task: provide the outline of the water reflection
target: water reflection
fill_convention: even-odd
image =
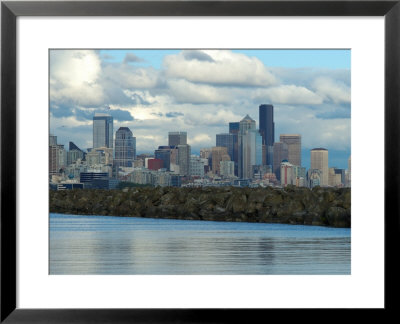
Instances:
[[[50,214],[50,274],[212,274],[350,274],[350,230],[288,225],[189,221],[131,218],[62,215]]]

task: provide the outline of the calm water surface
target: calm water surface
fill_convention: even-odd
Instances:
[[[50,274],[154,274],[161,275],[174,274],[178,275],[191,274],[294,274],[351,274],[350,229],[341,229],[313,226],[252,223],[220,222],[96,216],[85,216],[50,214],[50,254],[49,270]]]

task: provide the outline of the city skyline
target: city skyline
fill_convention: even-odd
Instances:
[[[278,58],[274,59],[273,66],[268,66],[262,57],[271,58],[271,50],[243,51],[216,50],[152,51],[158,58],[158,63],[148,55],[149,51],[127,50],[118,52],[120,58],[112,51],[54,50],[50,56],[50,133],[57,135],[59,142],[66,145],[70,140],[83,149],[92,147],[92,120],[95,113],[108,113],[114,118],[114,129],[128,126],[137,140],[137,154],[154,152],[159,146],[168,144],[168,132],[187,131],[187,142],[192,148],[192,153],[199,154],[201,148],[215,146],[215,135],[229,132],[229,122],[238,122],[248,115],[256,121],[256,129],[260,127],[258,109],[260,104],[270,104],[274,105],[275,141],[282,134],[300,134],[302,138],[302,165],[310,167],[310,150],[316,147],[326,147],[330,153],[330,166],[345,168],[350,154],[350,52],[339,50],[325,52],[335,67],[335,55],[338,61],[348,62],[348,68],[331,68],[318,66],[318,59],[314,67],[278,67]],[[324,57],[324,51],[307,51],[315,56]],[[300,52],[287,50],[286,57]],[[301,60],[306,55],[299,55],[298,65]],[[212,67],[216,73],[208,73]]]

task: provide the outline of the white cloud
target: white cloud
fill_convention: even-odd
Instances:
[[[192,82],[205,83],[220,85],[253,86],[268,86],[278,83],[273,74],[270,73],[265,66],[259,59],[225,50],[206,50],[204,51],[199,51],[198,55],[194,55],[192,50],[189,55],[185,55],[185,51],[180,52],[179,54],[166,56],[164,60],[164,67],[168,77],[179,78],[185,79]],[[201,57],[201,54],[210,58],[201,60],[194,57]]]
[[[227,103],[233,100],[232,98],[225,94],[227,92],[222,89],[202,84],[195,84],[182,79],[175,79],[168,81],[169,91],[170,89],[170,94],[177,102],[182,103],[191,103],[195,104],[208,103]]]
[[[104,101],[103,87],[97,82],[101,76],[101,62],[99,57],[95,51],[87,50],[52,50],[50,53],[50,97],[51,101],[64,102],[77,105],[101,105]]]
[[[324,98],[325,102],[329,100],[335,103],[350,103],[351,99],[351,92],[350,87],[345,84],[345,83],[338,80],[334,80],[328,77],[318,77],[312,82],[312,86],[315,90],[317,94]]]
[[[253,96],[254,100],[257,100],[261,102],[266,101],[270,102],[274,104],[309,104],[314,105],[323,103],[323,99],[318,95],[306,88],[302,86],[290,85],[281,85],[279,86],[256,90]]]

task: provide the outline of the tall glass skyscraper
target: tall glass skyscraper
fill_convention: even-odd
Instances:
[[[245,177],[245,161],[246,157],[244,152],[246,143],[245,137],[247,134],[249,130],[255,130],[256,128],[256,122],[248,115],[247,115],[240,121],[239,125],[238,140],[238,174],[239,178],[241,178]]]
[[[93,148],[105,147],[109,148],[113,148],[113,117],[109,115],[105,114],[96,113],[93,119]]]
[[[133,167],[133,161],[136,155],[136,139],[133,135],[131,131],[128,127],[120,127],[116,133],[115,144],[115,153],[114,164],[116,168],[123,167]]]
[[[273,105],[265,104],[259,105],[259,125],[260,123],[259,129],[263,140],[263,144],[265,147],[265,157],[264,164],[273,166],[273,145],[275,141],[274,138],[275,127],[274,129]]]

